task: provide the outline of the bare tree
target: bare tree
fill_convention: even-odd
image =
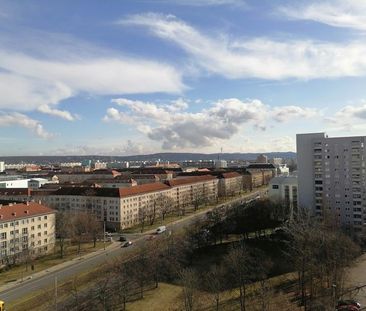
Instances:
[[[219,265],[215,265],[206,275],[205,282],[206,280],[206,285],[208,289],[212,296],[215,303],[215,310],[217,311],[219,310],[221,293],[225,288],[225,272],[223,267]]]
[[[82,241],[86,239],[87,235],[88,219],[88,215],[84,213],[77,213],[79,214],[75,214],[72,221],[73,225],[73,236],[77,243],[78,247],[78,254],[80,254]]]
[[[64,256],[65,249],[66,245],[66,239],[70,238],[72,230],[72,225],[70,219],[70,214],[65,212],[57,212],[56,217],[56,238],[57,238],[60,249],[60,257],[63,258]]]
[[[252,265],[251,258],[249,251],[246,245],[242,242],[233,247],[225,257],[226,266],[228,267],[229,278],[235,286],[239,288],[239,293],[240,311],[246,311],[246,301],[247,295],[246,288],[247,290],[247,285],[250,281],[252,275],[252,271],[251,269]]]
[[[184,268],[180,273],[180,279],[182,284],[184,305],[186,311],[192,311],[194,307],[195,299],[195,294],[198,284],[198,278],[195,271],[193,269],[189,268]]]
[[[162,221],[164,221],[167,214],[168,214],[173,210],[174,204],[174,200],[170,197],[166,195],[163,195],[161,198],[161,204],[159,210],[160,214],[162,218]]]
[[[88,213],[86,214],[85,215],[85,219],[86,231],[90,239],[91,238],[92,239],[94,249],[96,246],[96,242],[99,236],[103,234],[103,232],[102,223],[97,219],[96,215]]]
[[[140,207],[139,206],[138,212],[138,216],[139,222],[141,226],[141,233],[143,233],[145,226],[145,224],[147,217],[146,207],[144,206]]]

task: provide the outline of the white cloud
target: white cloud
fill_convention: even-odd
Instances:
[[[362,104],[356,105],[347,105],[338,110],[333,116],[327,117],[323,120],[332,125],[331,130],[339,130],[337,131],[345,130],[349,131],[353,129],[360,128],[360,126],[364,126],[364,122],[366,119],[366,105],[363,100]]]
[[[259,100],[248,100],[244,101],[234,98],[220,100],[214,103],[209,107],[193,113],[186,110],[188,107],[186,102],[182,102],[178,100],[180,110],[172,110],[170,105],[159,105],[151,102],[135,101],[123,98],[118,98],[111,101],[122,107],[123,111],[117,109],[112,107],[108,109],[106,114],[103,120],[107,122],[119,122],[125,124],[132,124],[142,133],[152,140],[162,142],[163,149],[173,149],[206,147],[215,145],[231,139],[236,134],[240,131],[243,131],[245,126],[250,125],[256,129],[265,130],[268,124],[273,120],[284,122],[289,119],[303,118],[312,117],[311,109],[292,106],[278,107],[272,108],[266,105]],[[173,105],[177,105],[177,100]],[[290,116],[286,117],[287,112]]]
[[[0,111],[0,127],[16,126],[20,126],[29,129],[36,135],[41,138],[46,139],[53,137],[53,135],[45,130],[44,130],[43,126],[39,121],[32,119],[25,115],[20,113],[15,112],[7,113],[1,113]]]
[[[115,156],[119,156],[134,155],[141,154],[150,153],[151,150],[146,149],[140,142],[135,142],[128,140],[125,142],[118,143],[114,142],[109,142],[107,146],[101,145],[100,143],[96,144],[88,145],[68,145],[68,146],[52,150],[49,154],[56,155],[94,155]]]
[[[27,110],[36,109],[40,106],[56,104],[65,99],[80,93],[101,94],[101,95],[163,92],[178,93],[184,88],[180,74],[171,66],[154,62],[138,59],[116,58],[112,57],[108,58],[88,57],[83,60],[60,61],[56,60],[42,60],[19,53],[10,53],[0,50],[0,68],[7,71],[0,74],[0,89],[2,96],[0,100],[0,108],[16,108],[20,110]],[[8,85],[14,86],[9,89]]]
[[[300,20],[309,20],[329,25],[335,27],[350,28],[365,31],[366,29],[366,2],[362,0],[335,0],[329,1],[307,1],[305,5],[304,4],[281,7],[279,11],[291,19]]]
[[[42,113],[58,117],[69,121],[73,121],[77,119],[77,115],[73,115],[68,111],[63,110],[55,109],[52,108],[47,105],[42,105],[38,107],[38,111],[42,112]]]
[[[320,116],[320,114],[319,110],[312,108],[305,108],[297,106],[282,106],[278,107],[273,108],[273,119],[279,122],[284,122],[293,120],[298,119],[306,119],[315,117]]]
[[[134,15],[117,22],[121,25],[138,25],[148,28],[155,36],[174,43],[191,56],[198,66],[212,74],[219,74],[231,79],[252,78],[271,79],[275,80],[293,78],[305,79],[326,78],[331,78],[347,76],[362,76],[366,74],[366,60],[364,56],[366,52],[366,44],[362,42],[339,43],[317,42],[309,40],[305,41],[294,40],[281,42],[265,38],[261,38],[245,40],[232,40],[227,36],[210,35],[204,34],[188,24],[170,15],[166,16],[151,13],[147,14]]]

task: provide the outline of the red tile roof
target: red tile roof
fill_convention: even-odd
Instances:
[[[49,208],[43,205],[33,202],[29,202],[28,204],[24,203],[15,204],[9,205],[2,205],[0,208],[0,222],[10,221],[12,220],[19,219],[41,215],[55,213],[55,210]]]
[[[201,176],[194,176],[185,178],[175,179],[170,180],[166,182],[168,185],[172,187],[177,186],[188,184],[192,184],[206,181],[218,179],[214,176],[210,175],[203,175]]]
[[[222,178],[232,178],[241,177],[242,175],[236,172],[230,172],[226,173],[223,173],[221,174]]]
[[[124,197],[136,195],[151,192],[159,191],[164,190],[168,190],[170,187],[166,184],[158,182],[154,183],[150,183],[126,188],[119,188],[119,191],[120,197]]]

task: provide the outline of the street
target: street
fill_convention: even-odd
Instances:
[[[26,280],[19,284],[14,284],[9,288],[0,288],[0,300],[4,301],[8,304],[13,302],[26,296],[46,288],[53,288],[55,284],[55,278],[57,277],[58,285],[71,278],[109,262],[113,262],[115,259],[132,252],[135,247],[144,243],[147,235],[152,234],[155,230],[141,234],[134,234],[125,236],[133,242],[132,247],[121,248],[121,243],[115,242],[105,250],[100,250],[96,252],[53,267],[45,271],[40,272],[31,279]],[[207,209],[179,220],[171,224],[167,225],[167,232],[172,231],[176,231],[188,226],[197,220],[205,218],[206,213],[211,209]],[[226,206],[229,208],[235,205],[241,204],[248,200],[258,198],[259,195],[264,195],[264,191],[251,193],[247,195],[219,205],[220,206]]]

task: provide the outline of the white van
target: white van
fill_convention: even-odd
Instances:
[[[161,226],[156,229],[156,234],[160,234],[166,231],[166,226]]]

